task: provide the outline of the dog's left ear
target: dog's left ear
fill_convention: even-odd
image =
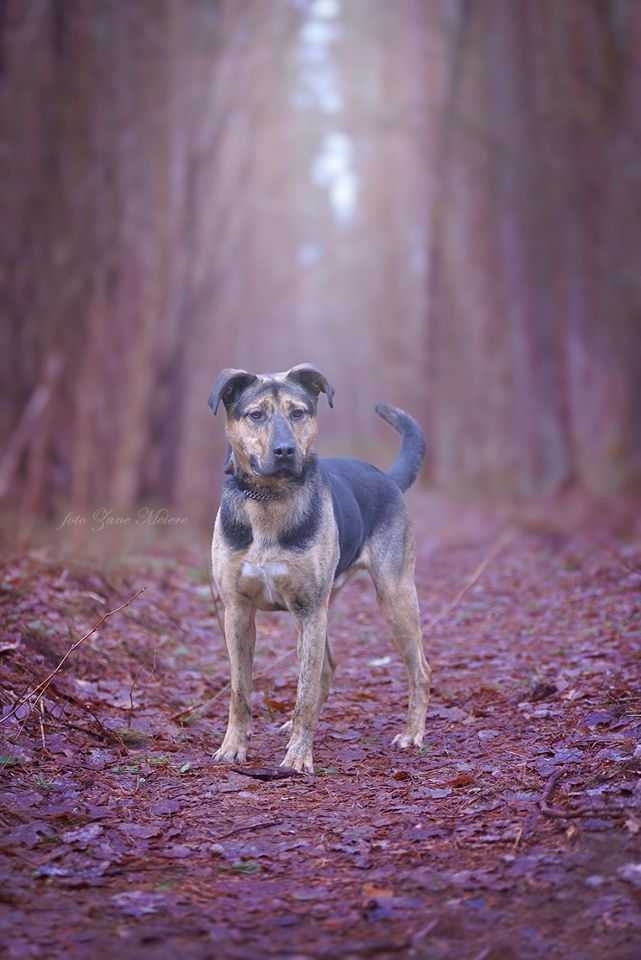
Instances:
[[[210,409],[216,415],[221,399],[227,409],[244,390],[259,378],[255,375],[243,370],[231,368],[225,368],[218,376],[211,391],[208,402]]]
[[[302,363],[291,368],[285,375],[286,379],[291,380],[298,384],[317,398],[321,392],[325,393],[330,407],[333,407],[334,389],[319,369],[309,363]]]

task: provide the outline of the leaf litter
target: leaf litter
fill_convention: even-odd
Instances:
[[[123,570],[69,569],[64,562],[29,554],[2,565],[0,607],[1,800],[0,927],[7,957],[215,957],[422,957],[464,960],[543,957],[633,960],[641,937],[641,593],[641,535],[638,512],[624,502],[606,508],[577,498],[508,514],[503,508],[457,510],[431,496],[415,495],[412,504],[417,540],[417,581],[434,684],[424,748],[412,753],[394,753],[389,744],[403,718],[406,691],[404,674],[366,581],[356,579],[341,592],[331,621],[338,672],[316,736],[314,778],[280,769],[285,735],[278,729],[293,707],[297,687],[294,632],[285,617],[260,618],[251,763],[238,769],[214,765],[211,757],[224,732],[228,675],[220,629],[204,582],[193,582],[205,548],[166,550]]]

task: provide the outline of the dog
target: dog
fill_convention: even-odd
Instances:
[[[214,586],[224,607],[224,633],[230,663],[231,685],[228,726],[215,760],[229,763],[246,761],[251,721],[251,700],[256,610],[289,611],[297,621],[299,670],[297,695],[283,767],[313,774],[313,737],[322,706],[328,695],[335,666],[327,634],[328,608],[332,597],[354,571],[368,570],[383,612],[409,673],[409,704],[405,728],[392,742],[402,749],[422,746],[431,674],[424,652],[414,574],[414,542],[402,494],[415,481],[425,455],[424,435],[415,420],[402,410],[380,403],[375,411],[401,435],[401,450],[388,473],[357,459],[318,459],[312,450],[317,433],[317,403],[322,392],[333,408],[334,389],[318,368],[305,362],[282,373],[255,374],[239,369],[225,369],[217,377],[208,401],[214,415],[222,402],[225,409],[228,452],[223,489],[212,540],[212,571]]]

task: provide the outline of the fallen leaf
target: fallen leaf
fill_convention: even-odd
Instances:
[[[462,772],[458,774],[453,778],[447,781],[449,786],[457,788],[468,786],[475,783],[475,778],[469,773]]]
[[[302,776],[302,774],[292,768],[279,766],[274,768],[262,767],[246,768],[248,767],[237,767],[231,768],[234,772],[242,776],[263,781],[279,780]]]
[[[136,890],[132,891],[127,891],[114,895],[110,898],[112,903],[116,906],[124,913],[130,916],[139,917],[156,913],[165,907],[166,902],[166,898],[164,894],[152,892],[144,890]]]
[[[62,841],[69,844],[73,844],[85,847],[96,839],[103,833],[103,826],[93,823],[77,829],[64,832],[61,837]]]

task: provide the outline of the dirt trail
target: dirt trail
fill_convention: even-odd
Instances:
[[[261,779],[215,765],[210,758],[225,728],[227,671],[199,550],[160,555],[106,576],[29,555],[6,565],[0,576],[0,693],[5,716],[20,696],[53,670],[66,650],[104,614],[145,586],[145,592],[77,648],[46,692],[41,706],[2,723],[0,941],[7,956],[92,958],[417,957],[468,960],[574,957],[584,960],[638,958],[641,941],[641,530],[626,508],[559,507],[510,521],[514,533],[452,610],[451,601],[494,548],[507,519],[495,513],[457,512],[421,495],[412,504],[418,543],[418,584],[426,626],[444,613],[425,638],[435,680],[425,748],[422,753],[394,753],[389,744],[402,723],[406,689],[403,672],[378,613],[368,581],[350,583],[338,600],[332,619],[338,673],[316,737],[316,777]],[[292,707],[296,677],[291,624],[278,614],[260,618],[250,773],[269,775],[283,757],[284,737],[277,729]]]

